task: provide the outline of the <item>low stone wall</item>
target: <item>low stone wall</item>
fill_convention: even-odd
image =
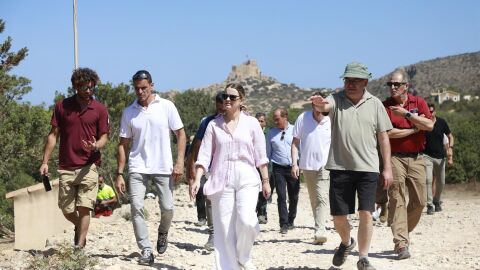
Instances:
[[[25,250],[36,249],[41,250],[45,248],[47,238],[61,233],[73,226],[65,219],[61,211],[58,207],[58,179],[51,182],[52,190],[48,192],[45,191],[42,183],[8,193],[5,198],[14,200],[15,249]]]

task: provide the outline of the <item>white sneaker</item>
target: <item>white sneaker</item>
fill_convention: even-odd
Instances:
[[[253,264],[252,260],[250,260],[248,261],[243,264],[239,263],[242,270],[257,270],[256,266]]]

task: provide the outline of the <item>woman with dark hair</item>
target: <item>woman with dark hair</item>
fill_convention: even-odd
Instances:
[[[201,177],[208,169],[210,174],[202,192],[212,201],[212,210],[215,233],[214,241],[216,264],[217,269],[256,269],[252,262],[251,252],[255,239],[259,232],[259,226],[255,211],[259,191],[263,191],[263,195],[268,198],[270,194],[270,188],[268,176],[265,138],[257,119],[244,113],[245,90],[240,84],[228,84],[222,96],[225,113],[210,122],[204,135],[196,164],[196,176],[190,191],[191,198],[195,198],[200,182]],[[256,169],[258,167],[260,171],[261,179]]]

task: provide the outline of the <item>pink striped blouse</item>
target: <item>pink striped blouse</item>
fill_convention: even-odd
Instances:
[[[233,163],[240,161],[250,165],[251,169],[261,182],[256,168],[269,162],[266,153],[266,146],[264,134],[256,118],[240,113],[239,121],[235,130],[232,135],[228,130],[224,118],[220,115],[210,122],[206,130],[205,135],[202,141],[197,160],[195,164],[203,167],[205,170],[210,172],[210,176],[204,187],[204,195],[211,195],[223,190],[225,186],[233,175]]]

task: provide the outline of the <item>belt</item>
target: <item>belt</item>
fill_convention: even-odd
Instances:
[[[393,155],[391,156],[406,157],[416,158],[420,153],[418,152],[406,153],[396,152],[391,154]]]
[[[287,169],[291,169],[292,167],[293,166],[287,165],[283,165],[277,164],[272,162],[272,166],[275,167]]]

